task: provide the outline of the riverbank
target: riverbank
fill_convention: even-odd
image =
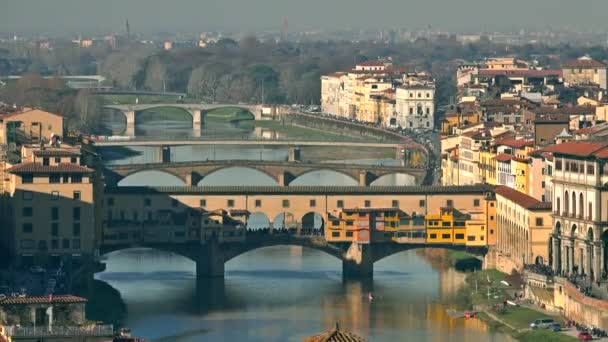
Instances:
[[[565,322],[562,317],[551,315],[529,305],[523,304],[515,306],[504,302],[508,300],[514,302],[514,295],[519,295],[521,291],[519,276],[505,274],[493,269],[471,272],[466,279],[466,286],[459,291],[459,295],[466,306],[478,312],[477,317],[492,327],[506,333],[523,342],[554,341],[576,341],[576,339],[563,333],[546,330],[530,330],[530,323],[537,319],[551,317],[564,328]]]

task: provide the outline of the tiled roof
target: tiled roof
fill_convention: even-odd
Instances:
[[[589,157],[593,155],[600,150],[605,149],[608,144],[604,142],[600,143],[595,142],[573,141],[549,146],[543,149],[544,152],[550,152],[554,154],[567,155],[572,156],[585,157]],[[606,153],[602,151],[602,154]]]
[[[595,114],[596,110],[596,106],[586,105],[587,106],[563,107],[559,108],[549,107],[539,107],[531,110],[537,115],[550,114],[576,115],[591,114]]]
[[[500,154],[495,157],[495,159],[498,161],[502,162],[506,162],[510,161],[514,158],[516,158],[512,155],[508,154]]]
[[[11,168],[7,169],[7,172],[14,173],[91,173],[95,170],[75,164],[67,163],[63,163],[55,165],[51,165],[45,166],[38,162],[29,162],[27,163],[23,163],[17,164]]]
[[[590,59],[584,58],[578,58],[580,59],[570,60],[563,64],[564,69],[565,68],[590,68],[595,67],[597,68],[606,67],[606,64],[603,63],[589,58]]]
[[[313,336],[304,339],[303,342],[366,342],[368,341],[352,333],[340,330],[336,324],[336,327],[329,331]]]
[[[63,303],[86,303],[87,299],[81,297],[70,295],[53,295],[51,296],[17,297],[7,297],[0,301],[0,305],[30,304]]]
[[[388,69],[380,70],[357,70],[353,69],[349,71],[349,73],[360,74],[400,74],[405,73],[405,70],[400,68],[386,68]]]
[[[175,186],[155,187],[133,186],[110,187],[105,189],[106,194],[169,194],[214,195],[226,195],[230,194],[239,195],[251,194],[266,195],[307,194],[367,194],[371,195],[375,194],[379,195],[390,194],[451,194],[455,193],[470,194],[479,194],[493,190],[492,186],[479,184],[477,185],[453,186],[375,186],[371,187],[359,186],[289,186],[285,187],[277,186],[206,186],[202,187],[192,186]]]
[[[80,152],[76,150],[60,149],[45,149],[43,150],[34,150],[33,153],[36,156],[45,157],[66,156],[80,156],[81,154]]]
[[[551,203],[538,201],[538,200],[528,195],[506,186],[497,186],[494,190],[495,193],[519,205],[524,208],[531,210],[551,210]]]
[[[562,77],[562,70],[551,69],[537,70],[529,70],[525,69],[515,70],[503,70],[485,69],[481,69],[478,74],[481,76],[498,76],[500,75],[516,77],[547,77],[551,76]]]
[[[385,64],[385,62],[376,60],[370,60],[362,62],[355,64],[358,66],[384,66]]]
[[[515,139],[511,137],[508,137],[504,138],[495,140],[495,145],[503,145],[515,148],[522,148],[528,146],[534,146],[534,140],[519,139]]]
[[[545,123],[568,124],[570,121],[569,115],[565,114],[547,114],[536,118],[534,121],[536,123]]]

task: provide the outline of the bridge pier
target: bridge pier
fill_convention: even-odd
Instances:
[[[195,137],[199,137],[201,136],[202,122],[201,114],[201,110],[193,109],[192,109],[188,111],[191,113],[193,120],[193,136]]]
[[[374,174],[368,171],[363,170],[359,172],[359,186],[370,186],[373,181],[378,178],[374,175]]]
[[[343,276],[344,279],[369,279],[373,278],[373,266],[374,262],[371,249],[372,248],[370,244],[360,244],[356,242],[352,242],[342,262]]]
[[[202,180],[203,176],[201,176],[198,172],[192,171],[186,175],[186,182],[185,182],[187,186],[197,186],[200,181]]]
[[[300,147],[296,146],[289,146],[288,153],[288,162],[297,162],[301,161],[301,158]]]
[[[278,175],[277,182],[279,186],[288,186],[293,180],[295,178],[290,172],[284,171],[285,172],[280,172]]]
[[[123,114],[125,115],[126,119],[126,126],[125,135],[131,137],[135,136],[135,113],[134,109],[129,111],[124,111]]]
[[[406,152],[406,151],[404,147],[402,146],[400,146],[396,148],[396,154],[395,158],[398,162],[399,164],[397,165],[404,167],[406,162],[406,156],[405,158]]]
[[[224,257],[219,244],[216,240],[212,240],[201,246],[196,262],[196,271],[197,283],[209,278],[219,278],[224,277]]]
[[[157,163],[170,163],[171,161],[171,147],[169,146],[158,146],[155,151],[155,156],[154,161]]]

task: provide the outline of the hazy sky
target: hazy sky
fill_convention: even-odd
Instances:
[[[378,0],[0,0],[0,32],[46,32],[51,33],[124,31],[125,18],[130,20],[132,31],[149,32],[184,30],[196,32],[218,29],[222,30],[243,31],[280,30],[283,16],[288,18],[290,30],[381,27],[392,28],[421,28],[429,25],[446,30],[466,30],[477,31],[500,30],[517,30],[521,28],[533,28],[564,27],[599,30],[607,30],[608,0]]]

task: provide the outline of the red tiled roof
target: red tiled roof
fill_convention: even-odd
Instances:
[[[583,106],[567,107],[556,108],[552,107],[540,107],[530,110],[537,115],[548,114],[578,115],[587,114],[595,114],[596,110],[596,106],[588,105]]]
[[[367,61],[362,62],[355,64],[358,66],[384,66],[385,64],[386,63],[381,61],[375,60],[369,60]]]
[[[529,160],[525,158],[513,157],[512,160],[523,163],[528,163],[529,161]]]
[[[528,146],[534,146],[534,140],[518,139],[516,139],[511,137],[508,137],[504,138],[495,140],[495,145],[503,145],[515,148],[522,148]]]
[[[81,155],[81,153],[75,150],[59,149],[45,149],[43,150],[34,150],[33,153],[36,156],[46,157],[65,156],[77,156]]]
[[[7,168],[7,172],[14,173],[91,173],[95,170],[75,164],[67,163],[62,163],[57,165],[53,165],[45,166],[38,162],[29,162],[27,163],[21,163],[14,166],[8,169]]]
[[[608,147],[607,147],[598,151],[594,154],[597,158],[604,159],[608,159]]]
[[[562,67],[565,68],[590,68],[594,67],[598,68],[602,67],[606,67],[606,64],[603,63],[592,59],[582,59],[578,58],[580,59],[571,60],[564,63]]]
[[[551,203],[538,201],[538,200],[534,198],[516,190],[505,186],[498,186],[493,189],[496,194],[506,198],[511,201],[527,209],[532,210],[551,210]]]
[[[607,146],[607,143],[588,142],[578,141],[573,141],[549,146],[543,149],[544,152],[550,152],[554,154],[568,155],[573,156],[583,157],[587,157],[591,156],[596,152],[603,149]]]
[[[525,69],[521,70],[503,70],[485,69],[481,69],[478,74],[482,76],[496,76],[500,75],[518,77],[544,77],[553,76],[562,77],[562,70],[551,69],[537,70],[529,70]]]
[[[495,157],[495,159],[498,161],[502,162],[506,162],[510,161],[514,158],[516,158],[512,155],[508,154],[500,154]]]
[[[400,68],[386,68],[388,69],[380,70],[357,70],[353,69],[349,71],[349,73],[362,74],[392,74],[405,73],[405,70]]]
[[[51,296],[45,296],[23,297],[7,297],[1,301],[0,299],[0,304],[4,305],[29,304],[64,303],[86,303],[87,299],[81,297],[70,295],[55,295]]]

